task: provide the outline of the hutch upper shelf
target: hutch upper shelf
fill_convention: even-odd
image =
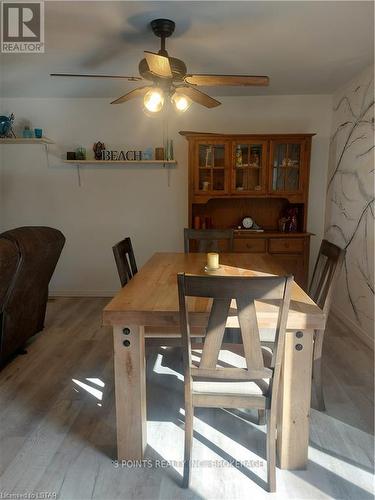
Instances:
[[[208,199],[218,196],[262,196],[282,196],[296,203],[304,201],[306,192],[308,188],[309,164],[312,134],[298,134],[250,135],[212,134],[189,132],[179,132],[189,140],[189,165],[191,174],[190,185],[194,203],[206,203]]]

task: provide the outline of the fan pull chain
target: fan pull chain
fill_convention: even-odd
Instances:
[[[169,153],[169,117],[170,107],[168,102],[167,102],[165,107],[165,111],[163,114],[163,141],[164,153],[164,157],[165,161],[171,159],[168,157]],[[170,169],[168,164],[165,164],[167,171],[167,186],[170,187],[171,183],[171,178],[170,180],[171,174]]]

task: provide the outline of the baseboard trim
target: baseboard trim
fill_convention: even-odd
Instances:
[[[341,310],[335,306],[331,305],[331,313],[334,317],[336,321],[337,321],[347,328],[351,330],[364,344],[372,350],[374,350],[374,339],[368,336],[366,332],[356,323],[350,318]]]
[[[51,290],[49,293],[49,297],[53,298],[56,297],[112,297],[117,294],[119,290],[111,290],[113,291],[105,290],[61,290],[55,291]]]

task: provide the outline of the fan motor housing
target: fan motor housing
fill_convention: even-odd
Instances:
[[[157,19],[153,20],[150,24],[154,34],[157,36],[161,38],[165,38],[170,37],[173,33],[175,29],[175,25],[174,21],[167,19],[160,18],[162,19]]]
[[[146,59],[142,59],[139,64],[139,72],[142,77],[147,80],[154,81],[163,81],[168,80],[179,81],[183,81],[186,74],[187,70],[185,63],[181,60],[173,57],[169,57],[169,60],[173,76],[172,79],[163,78],[153,74],[149,69]]]

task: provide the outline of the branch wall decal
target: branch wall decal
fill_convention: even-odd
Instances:
[[[327,188],[325,231],[325,238],[347,250],[342,273],[338,282],[335,297],[335,305],[354,321],[370,337],[374,336],[373,328],[374,316],[373,306],[374,296],[374,161],[374,92],[373,67],[370,67],[342,89],[337,92],[334,98],[332,131],[330,142],[330,161]]]

